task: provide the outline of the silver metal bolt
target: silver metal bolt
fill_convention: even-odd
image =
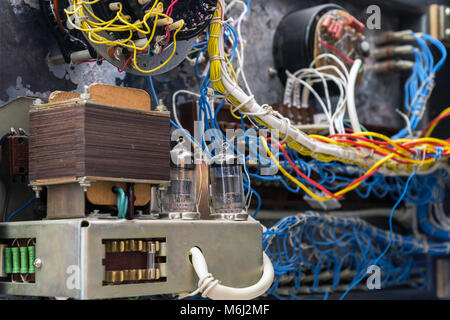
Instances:
[[[38,106],[43,104],[43,101],[42,100],[38,98],[39,99],[35,99],[33,102],[33,106]]]
[[[41,198],[40,197],[40,192],[44,189],[40,186],[32,186],[32,189],[35,193],[37,199]]]
[[[445,34],[448,36],[450,36],[450,28],[448,28],[445,30]]]
[[[38,269],[40,269],[42,266],[42,260],[38,258],[36,258],[33,263],[34,267]]]
[[[445,10],[445,14],[448,16],[450,16],[450,8],[446,8]]]
[[[277,70],[275,68],[271,67],[268,69],[268,71],[269,77],[273,78],[274,77],[277,75]]]

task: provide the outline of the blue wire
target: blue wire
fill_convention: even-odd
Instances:
[[[405,188],[402,194],[392,209],[390,213],[389,220],[390,238],[388,244],[385,249],[380,255],[374,262],[372,265],[377,265],[378,263],[382,258],[389,250],[392,244],[393,240],[393,215],[398,206],[400,205],[406,195],[410,183],[413,178],[416,174],[416,167],[414,171],[411,175],[410,175],[405,185]],[[353,282],[340,298],[340,300],[343,300],[348,293],[349,292],[350,292],[352,288],[358,284],[366,277],[366,273],[364,272],[363,276],[362,276],[355,282]]]
[[[155,105],[158,105],[159,103],[159,102],[155,88],[153,82],[151,74],[148,78],[149,78],[149,81],[150,85],[154,100],[155,100]]]
[[[30,205],[36,200],[36,196],[32,196],[34,197],[26,203],[21,207],[9,215],[9,216],[6,221],[6,222],[10,222],[12,218],[26,208]]]

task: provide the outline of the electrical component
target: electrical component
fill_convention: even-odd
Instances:
[[[245,201],[244,189],[243,185],[242,166],[237,163],[238,159],[230,154],[222,153],[211,159],[210,168],[211,198],[211,216],[216,219],[237,220],[247,220],[248,216]]]
[[[428,12],[429,27],[430,31],[430,35],[447,45],[450,45],[450,6],[434,4],[429,7]]]
[[[164,282],[168,280],[161,276],[161,268],[165,268],[166,257],[161,255],[161,242],[165,243],[166,239],[127,239],[125,240],[104,240],[105,250],[105,258],[102,263],[105,267],[105,276],[104,285],[113,285],[136,284],[150,282]]]
[[[2,170],[4,175],[9,176],[28,176],[28,151],[29,139],[27,135],[21,129],[21,133],[13,135],[7,135],[4,140],[4,142],[2,138],[1,150],[2,148]]]
[[[1,281],[13,282],[34,283],[35,281],[35,248],[36,244],[34,239],[2,239],[3,244],[0,245],[2,249],[2,261],[0,261],[4,267]]]
[[[203,32],[210,22],[218,0],[184,0],[172,1],[168,0],[158,1],[126,0],[88,1],[82,0],[56,1],[57,9],[45,0],[41,0],[41,7],[45,9],[45,17],[58,39],[66,62],[69,58],[73,66],[85,62],[106,60],[117,67],[120,72],[124,71],[139,75],[157,74],[167,72],[181,63],[195,44],[196,36]],[[71,45],[78,40],[86,49],[78,52],[72,50],[80,47]],[[84,35],[85,39],[80,39],[80,33]],[[66,41],[68,37],[72,42]]]
[[[295,11],[290,13],[284,17],[277,28],[274,38],[273,51],[275,66],[282,81],[286,83],[286,70],[292,73],[308,66],[308,64],[323,53],[330,53],[336,55],[349,69],[355,60],[360,59],[364,60],[370,53],[370,45],[362,34],[365,26],[359,21],[342,8],[336,5],[327,4],[302,10]],[[326,59],[315,62],[317,66],[334,65],[334,61]]]
[[[170,185],[167,190],[164,197],[164,211],[167,212],[170,219],[187,219],[185,220],[199,219],[200,215],[197,210],[197,198],[196,175],[195,165],[193,163],[193,157],[191,152],[186,149],[181,141],[180,141],[171,152]]]
[[[189,258],[189,252],[192,247],[199,246],[207,259],[209,270],[227,286],[239,288],[251,286],[260,280],[263,262],[262,239],[262,225],[254,220],[237,223],[226,221],[205,220],[188,222],[179,220],[158,219],[154,220],[136,219],[132,221],[100,218],[86,218],[84,219],[67,219],[4,223],[0,223],[0,235],[14,234],[19,237],[18,242],[13,239],[5,239],[0,237],[0,241],[16,252],[11,258],[11,267],[16,273],[0,278],[0,294],[7,295],[54,297],[54,296],[78,299],[104,299],[171,294],[177,295],[196,290],[198,280]],[[35,274],[20,274],[20,247],[34,246],[36,242],[34,262]],[[270,266],[270,260],[266,259],[265,269]]]
[[[69,95],[59,92],[52,94],[49,105],[36,103],[30,111],[30,183],[36,190],[47,185],[47,218],[65,218],[84,217],[86,213],[85,193],[93,183],[98,182],[127,183],[126,191],[130,199],[128,208],[123,208],[131,219],[134,215],[134,207],[136,200],[133,184],[166,184],[170,178],[169,152],[170,148],[169,113],[150,111],[150,98],[146,92],[141,90],[93,84],[89,87],[87,92],[81,95],[69,94],[72,99],[67,99]],[[149,202],[139,194],[146,189],[150,197],[150,188],[136,188],[139,192],[138,197],[142,206]],[[108,198],[111,194],[111,184],[102,184],[95,189],[101,188]],[[104,204],[106,199],[100,199],[97,203]]]

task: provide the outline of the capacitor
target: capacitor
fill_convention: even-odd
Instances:
[[[211,210],[211,216],[215,219],[220,219],[240,221],[244,221],[248,219],[243,183],[242,166],[238,163],[238,159],[234,156],[224,152],[212,158],[210,165],[210,176],[211,198],[212,203]]]
[[[333,20],[333,16],[329,15],[327,15],[327,16],[322,24],[322,27],[326,29],[329,28],[334,19]]]
[[[171,153],[170,185],[166,192],[163,203],[163,209],[168,215],[170,219],[179,219],[192,220],[200,218],[196,205],[197,197],[195,166],[193,162],[193,157],[192,153],[184,147],[181,140],[173,149]]]

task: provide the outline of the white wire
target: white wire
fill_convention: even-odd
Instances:
[[[351,68],[348,84],[348,93],[347,108],[352,128],[354,133],[358,133],[362,131],[361,128],[357,113],[355,99],[355,89],[358,76],[360,67],[361,67],[362,63],[361,59],[356,59],[354,63]]]

